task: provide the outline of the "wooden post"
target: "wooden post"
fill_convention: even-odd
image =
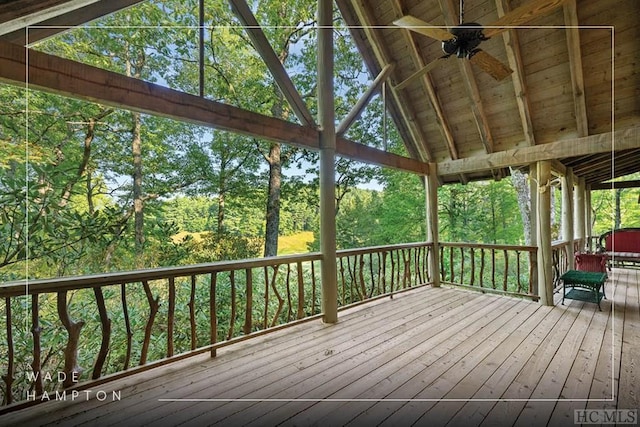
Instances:
[[[579,240],[582,248],[584,247],[585,239],[585,182],[583,177],[577,180],[575,203],[574,211],[575,231],[575,235],[574,233],[575,240]]]
[[[532,163],[529,168],[529,173],[530,181],[529,179],[530,189],[530,245],[537,246],[537,214],[536,216],[537,208],[537,193],[538,189],[537,180],[537,163]]]
[[[429,175],[425,176],[426,210],[427,230],[427,241],[433,244],[428,260],[429,274],[433,287],[440,287],[439,250],[438,215],[438,200],[437,193],[438,185],[436,163],[429,163]]]
[[[551,161],[540,161],[537,165],[537,228],[538,262],[538,273],[540,300],[543,305],[554,306],[553,295],[552,253],[551,242],[551,223],[550,219],[551,205],[551,199],[550,195],[552,190],[550,182],[551,174]]]
[[[593,251],[597,248],[591,246],[592,239],[591,239],[593,231],[592,228],[592,212],[591,189],[591,185],[587,184],[585,187],[585,234],[587,241],[585,242],[585,246],[591,251]]]
[[[567,254],[568,266],[569,269],[575,269],[574,246],[573,203],[573,174],[571,168],[567,168],[565,174],[562,178],[562,238],[567,242],[569,250]]]
[[[322,289],[322,302],[323,322],[328,323],[337,323],[337,276],[336,253],[335,192],[335,157],[336,145],[333,73],[334,68],[333,53],[333,0],[318,0],[318,110],[320,129],[320,246],[323,257],[321,267]]]

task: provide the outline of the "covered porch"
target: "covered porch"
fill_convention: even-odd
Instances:
[[[549,307],[525,300],[443,287],[421,287],[341,311],[338,325],[306,322],[219,350],[216,359],[203,354],[104,384],[97,384],[73,397],[68,389],[65,401],[51,401],[0,417],[3,425],[160,425],[417,425],[570,425],[584,409],[636,409],[640,406],[637,384],[640,323],[640,270],[613,269],[606,284],[607,300],[603,300],[601,313],[595,304],[575,301]]]
[[[553,9],[552,22],[565,28],[548,40],[557,50],[547,68],[523,63],[514,29],[504,33],[504,46],[497,42],[489,50],[507,59],[514,72],[510,81],[487,84],[485,74],[476,77],[468,64],[452,65],[428,75],[424,56],[436,46],[390,25],[407,10],[426,19],[453,23],[453,2],[432,2],[432,9],[410,2],[385,1],[375,8],[361,2],[336,1],[376,81],[338,127],[333,100],[332,1],[319,1],[318,86],[318,124],[312,118],[279,63],[270,60],[270,46],[253,41],[297,115],[300,124],[266,116],[26,48],[18,37],[33,20],[0,37],[0,82],[93,101],[320,151],[320,253],[1,284],[0,297],[4,298],[8,353],[3,374],[9,405],[0,409],[0,424],[133,425],[419,424],[440,425],[563,425],[574,422],[577,409],[639,409],[638,358],[640,351],[640,278],[638,270],[615,269],[610,272],[601,312],[590,302],[568,301],[563,306],[555,289],[559,274],[574,267],[573,254],[591,247],[589,191],[638,170],[640,129],[633,77],[638,67],[623,60],[635,53],[633,2],[610,6],[627,31],[617,40],[624,56],[579,40],[577,24],[592,25],[600,6],[589,0],[581,22],[575,1],[530,2]],[[338,251],[336,245],[334,162],[338,155],[415,174],[425,178],[426,234],[424,242]],[[499,246],[439,241],[437,188],[448,183],[505,177],[511,167],[529,172],[533,227],[530,246]],[[41,315],[46,303],[56,304],[55,320],[65,327],[65,342],[56,349],[64,359],[65,386],[44,399],[42,378],[27,385],[32,401],[11,403],[15,366],[13,345],[25,337],[13,335],[11,307],[28,307],[32,316],[24,327],[32,371],[41,374]],[[388,108],[410,156],[404,157],[345,138],[345,131],[387,79],[390,83]],[[563,188],[562,243],[551,242],[550,188],[559,179]],[[613,57],[622,62],[617,81],[582,74],[581,50],[608,73]],[[85,21],[137,2],[75,2],[93,11]],[[95,304],[80,313],[66,297],[73,292],[94,292]],[[101,334],[101,347],[79,352],[82,328]],[[85,356],[93,378],[81,384],[65,380],[80,372],[79,356]],[[137,319],[128,316],[133,295],[150,309]],[[27,2],[15,1],[21,7],[2,22],[28,17]],[[545,51],[536,47],[538,33],[521,43],[528,53]],[[506,14],[503,2],[488,2],[491,17]],[[127,347],[125,360],[109,360],[113,346]],[[242,19],[258,41],[263,36],[260,27],[250,24],[250,11]],[[557,70],[565,82],[547,91],[547,82]],[[189,336],[190,348],[174,347],[175,336]],[[69,12],[54,13],[53,19],[72,23]],[[612,95],[615,84],[623,102],[616,107]],[[222,286],[230,290],[227,301],[218,298]],[[62,2],[49,1],[37,10],[45,11]],[[206,311],[204,324],[196,322],[197,311]],[[137,321],[140,333],[134,337],[130,322]],[[484,19],[485,1],[474,12]],[[427,17],[435,9],[443,9],[442,17]],[[458,114],[466,99],[472,106]],[[162,338],[152,342],[154,327]],[[178,305],[189,306],[177,317]],[[609,43],[609,33],[596,39]],[[233,1],[244,10],[247,2]]]

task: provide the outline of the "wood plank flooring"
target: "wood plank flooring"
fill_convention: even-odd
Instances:
[[[86,399],[82,395],[74,401],[52,401],[0,417],[0,425],[167,426],[242,426],[377,425],[482,426],[560,426],[573,425],[575,410],[640,409],[640,270],[614,269],[606,286],[607,300],[603,300],[601,312],[595,304],[568,300],[562,305],[558,294],[556,307],[545,307],[529,301],[446,288],[422,288],[342,311],[338,325],[326,325],[318,321],[301,324],[220,350],[216,359],[199,356],[98,387],[108,399]],[[122,399],[113,401],[111,391],[119,392]]]

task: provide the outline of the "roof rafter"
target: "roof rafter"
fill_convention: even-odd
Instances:
[[[315,126],[315,122],[304,101],[295,87],[282,63],[273,49],[248,5],[245,0],[228,0],[235,14],[241,22],[250,38],[255,49],[260,55],[272,74],[276,82],[298,118],[303,125],[310,126]]]
[[[30,0],[17,1],[13,0],[0,5],[0,23],[3,23],[0,27],[0,35],[16,31],[41,22],[48,19],[68,13],[87,5],[99,1],[97,0],[46,0],[42,1]]]
[[[568,0],[563,7],[568,49],[575,113],[578,136],[587,136],[589,132],[584,91],[584,81],[582,63],[582,59],[577,13],[575,0]]]
[[[386,64],[373,82],[361,97],[356,104],[339,125],[336,130],[336,134],[340,136],[344,135],[353,123],[361,114],[370,101],[373,96],[380,86],[389,76],[395,68],[395,63]]]
[[[521,120],[525,141],[528,146],[533,146],[536,144],[533,130],[533,125],[531,117],[531,111],[528,96],[523,63],[517,33],[513,28],[503,33],[503,39],[510,68],[513,70],[512,77],[518,109]],[[503,17],[510,9],[508,0],[495,0],[498,16]]]
[[[471,110],[479,133],[480,138],[486,153],[494,153],[494,142],[488,119],[485,112],[477,82],[469,61],[463,60],[457,62],[460,70],[467,95],[470,101]],[[439,4],[447,26],[454,27],[457,25],[456,20],[457,16],[453,0],[439,0]],[[492,171],[494,177],[504,177],[503,169],[496,171]]]
[[[34,22],[28,25],[35,25],[35,28],[28,28],[28,37],[26,29],[27,25],[7,33],[0,36],[0,40],[23,45],[32,44],[73,28],[75,26],[81,25],[115,12],[132,6],[144,0],[110,0],[108,1],[99,1],[61,14],[39,22]],[[5,32],[0,29],[0,33]]]
[[[378,32],[380,29],[372,26],[372,20],[368,2],[361,0],[354,0],[352,5],[364,32],[370,42],[378,63],[387,65],[392,62],[389,58],[392,58],[387,51],[381,37]],[[416,153],[420,160],[427,161],[433,161],[433,157],[428,147],[424,134],[418,127],[414,119],[415,113],[409,110],[409,104],[400,92],[391,87],[391,94],[399,108],[402,119],[411,136]]]
[[[459,153],[450,127],[437,94],[431,78],[428,73],[422,75],[420,80],[423,87],[426,91],[430,102],[436,115],[440,130],[445,141],[451,158],[453,160],[459,159]],[[411,57],[417,70],[423,69],[427,65],[422,56],[415,41],[414,36],[409,30],[401,30],[409,48]],[[392,6],[396,19],[405,15],[401,2],[401,0],[392,0]],[[466,184],[469,180],[462,174],[461,181]]]

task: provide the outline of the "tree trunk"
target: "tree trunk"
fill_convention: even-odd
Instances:
[[[623,189],[618,188],[618,189],[613,190],[615,191],[615,201],[614,224],[614,229],[618,229],[621,228],[621,196]]]
[[[530,189],[525,176],[522,172],[516,169],[511,169],[511,177],[512,183],[517,193],[517,200],[521,216],[523,227],[525,245],[531,245],[531,228],[530,205]]]
[[[280,219],[280,202],[282,174],[281,151],[281,146],[278,142],[270,145],[269,158],[269,181],[267,205],[266,220],[265,245],[264,256],[276,256],[278,249],[279,221]]]
[[[142,186],[142,173],[141,122],[140,113],[132,113],[134,123],[133,130],[132,146],[133,166],[133,195],[134,217],[135,239],[135,254],[137,264],[140,264],[142,259],[144,242],[144,209]]]

